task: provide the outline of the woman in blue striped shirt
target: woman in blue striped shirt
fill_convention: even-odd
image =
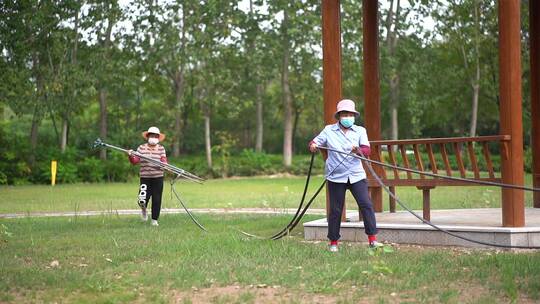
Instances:
[[[355,199],[361,211],[370,248],[380,246],[376,239],[377,229],[373,206],[368,194],[368,188],[365,171],[360,159],[328,150],[328,157],[326,161],[325,170],[328,186],[330,205],[330,213],[328,217],[328,237],[330,241],[329,249],[334,252],[338,251],[338,241],[340,237],[341,216],[344,204],[346,189],[350,191]],[[360,155],[369,156],[371,151],[366,129],[353,123],[359,114],[355,109],[353,100],[345,99],[339,102],[334,116],[338,122],[327,126],[309,144],[310,151],[314,153],[318,150],[318,146],[336,149],[347,153],[351,151]]]

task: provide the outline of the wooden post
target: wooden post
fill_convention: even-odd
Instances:
[[[364,100],[365,104],[364,113],[364,119],[369,139],[372,140],[381,140],[380,96],[379,68],[378,47],[378,0],[362,0],[363,10],[363,45],[364,89]],[[382,187],[373,187],[371,190],[371,198],[376,212],[383,212],[382,199]],[[379,150],[373,149],[371,158],[380,161]],[[373,166],[378,175],[382,176],[384,170],[379,166]]]
[[[529,17],[530,31],[529,35],[530,39],[530,62],[531,84],[531,109],[532,123],[531,127],[533,166],[533,186],[540,189],[540,1],[534,0],[529,0]],[[533,198],[533,204],[535,208],[540,208],[540,193],[534,191]]]
[[[502,182],[508,184],[523,185],[524,181],[522,123],[522,110],[521,73],[520,8],[520,0],[498,0],[499,26],[499,63],[500,67],[499,74],[500,106],[500,134],[512,136],[506,147],[506,151],[502,151],[507,157],[501,156]],[[521,227],[525,225],[524,216],[524,194],[522,190],[508,189],[502,189],[502,221],[504,227]]]
[[[428,189],[422,189],[423,193],[423,217],[425,220],[430,221],[430,190]]]
[[[323,67],[323,85],[324,107],[324,119],[326,124],[332,124],[336,122],[334,115],[337,104],[341,98],[342,85],[341,64],[341,44],[340,21],[340,0],[323,0],[322,7],[322,23]]]
[[[422,190],[423,198],[423,219],[430,221],[430,190],[434,189],[436,187],[432,186],[422,186],[420,187],[416,187],[420,190]]]
[[[322,0],[322,35],[323,57],[323,90],[324,112],[324,119],[326,125],[335,123],[334,114],[336,110],[337,104],[341,98],[342,85],[341,64],[341,43],[340,20],[340,0]],[[345,221],[346,209],[344,205],[342,217],[342,221]],[[328,217],[329,203],[328,196],[327,194],[326,207]]]
[[[395,213],[396,211],[396,201],[393,197],[389,195],[389,210],[391,213]],[[391,193],[395,195],[395,186],[390,186],[389,189]]]

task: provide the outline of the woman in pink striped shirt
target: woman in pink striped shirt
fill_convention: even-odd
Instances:
[[[133,165],[140,164],[140,184],[138,198],[138,203],[141,208],[141,217],[143,221],[148,221],[147,210],[147,206],[150,199],[152,200],[152,206],[151,215],[152,219],[151,224],[158,227],[158,219],[160,214],[163,188],[164,173],[162,169],[146,160],[139,157],[133,153],[133,150],[128,150],[129,160]],[[137,153],[162,162],[167,164],[167,160],[165,148],[160,144],[165,138],[165,134],[161,133],[157,127],[151,127],[141,135],[148,141],[137,148]]]

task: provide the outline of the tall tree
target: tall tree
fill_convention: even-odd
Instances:
[[[283,163],[286,167],[290,167],[292,163],[292,155],[293,119],[293,113],[292,96],[290,88],[289,76],[290,46],[290,38],[288,33],[289,29],[289,11],[287,7],[283,11],[283,20],[281,25],[282,43],[282,55],[281,78],[283,109],[283,124],[284,128],[283,139]]]
[[[401,9],[400,4],[400,0],[397,1],[391,0],[386,19],[386,45],[390,63],[390,74],[388,75],[388,79],[390,91],[390,100],[389,105],[391,120],[391,138],[395,140],[399,138],[398,129],[399,131],[398,115],[398,111],[400,99],[399,95],[400,75],[396,57],[396,50],[399,39],[398,31],[400,24],[400,13]],[[395,2],[395,8],[393,7]]]
[[[318,1],[313,1],[309,0],[300,2],[280,1],[273,3],[269,10],[273,15],[282,15],[283,17],[280,23],[274,21],[275,35],[276,39],[279,39],[280,44],[275,48],[276,52],[279,56],[281,65],[280,74],[281,96],[283,127],[283,163],[285,167],[290,167],[292,163],[295,113],[299,115],[301,112],[295,111],[295,88],[292,87],[293,79],[294,75],[291,74],[291,67],[300,64],[300,66],[305,52],[310,53],[310,56],[316,56],[313,38],[320,22],[315,16],[319,16],[318,10],[319,6]],[[306,71],[311,76],[316,76],[316,71]],[[297,110],[302,108],[296,107]]]
[[[1,2],[0,11],[2,21],[0,33],[2,44],[2,56],[7,65],[8,71],[12,70],[13,74],[4,74],[4,81],[13,85],[4,89],[14,98],[10,100],[13,109],[19,114],[26,113],[27,108],[32,115],[30,133],[30,153],[28,159],[31,167],[33,166],[38,143],[39,127],[47,112],[48,99],[57,87],[51,85],[55,80],[59,69],[55,69],[55,53],[58,44],[60,25],[64,20],[66,8],[65,3],[57,3],[53,1],[41,2]],[[17,92],[17,88],[23,90]]]
[[[263,20],[262,16],[255,9],[255,4],[253,0],[249,0],[249,11],[245,26],[246,30],[244,39],[246,43],[245,50],[246,56],[249,63],[247,66],[247,79],[251,79],[250,84],[249,92],[255,96],[256,129],[255,150],[257,152],[262,152],[263,148],[264,123],[263,106],[263,96],[265,88],[265,84],[264,75],[261,75],[264,68],[253,69],[254,66],[260,66],[264,65],[264,61],[265,53],[262,47],[263,32],[260,27],[259,23]]]
[[[494,3],[484,4],[477,0],[454,0],[450,1],[440,8],[440,13],[437,14],[437,19],[441,21],[438,31],[447,41],[452,50],[458,54],[461,58],[462,73],[471,90],[470,105],[469,132],[469,136],[476,136],[477,132],[480,91],[482,83],[482,72],[484,63],[482,61],[482,45],[488,42],[482,33],[489,27],[489,21],[483,15],[489,15],[490,6]],[[484,28],[481,27],[484,22]]]
[[[112,67],[111,57],[115,47],[113,44],[113,29],[118,22],[122,20],[122,11],[117,0],[110,1],[96,0],[94,1],[89,1],[90,8],[89,13],[90,17],[88,21],[91,30],[97,39],[97,44],[95,48],[96,53],[93,59],[96,69],[95,73],[96,77],[95,84],[100,111],[99,112],[99,135],[102,139],[106,139],[108,135],[108,88],[111,78],[115,72]],[[100,150],[100,159],[106,159],[106,149]]]
[[[70,117],[71,112],[69,108],[77,102],[78,91],[81,89],[78,87],[73,87],[70,95],[69,93],[69,103],[66,108],[62,114],[62,122],[61,141],[60,146],[62,152],[65,152],[68,142],[68,133]],[[78,62],[79,29],[80,23],[80,8],[84,5],[84,1],[75,7],[74,12],[74,24],[72,44],[71,53],[71,65],[73,71],[78,72],[77,68]]]

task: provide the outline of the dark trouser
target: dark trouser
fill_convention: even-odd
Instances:
[[[152,209],[151,215],[153,220],[158,220],[160,214],[162,197],[163,187],[163,177],[157,177],[153,178],[141,177],[140,180],[140,186],[138,198],[138,203],[141,208],[147,208],[148,203],[152,198]]]
[[[375,216],[373,207],[370,199],[368,193],[367,181],[364,179],[352,184],[348,181],[347,183],[337,183],[328,181],[328,187],[330,203],[330,213],[328,217],[328,239],[332,241],[337,241],[340,237],[341,217],[345,199],[345,194],[347,189],[350,190],[358,205],[362,214],[366,235],[374,235],[377,233]]]

